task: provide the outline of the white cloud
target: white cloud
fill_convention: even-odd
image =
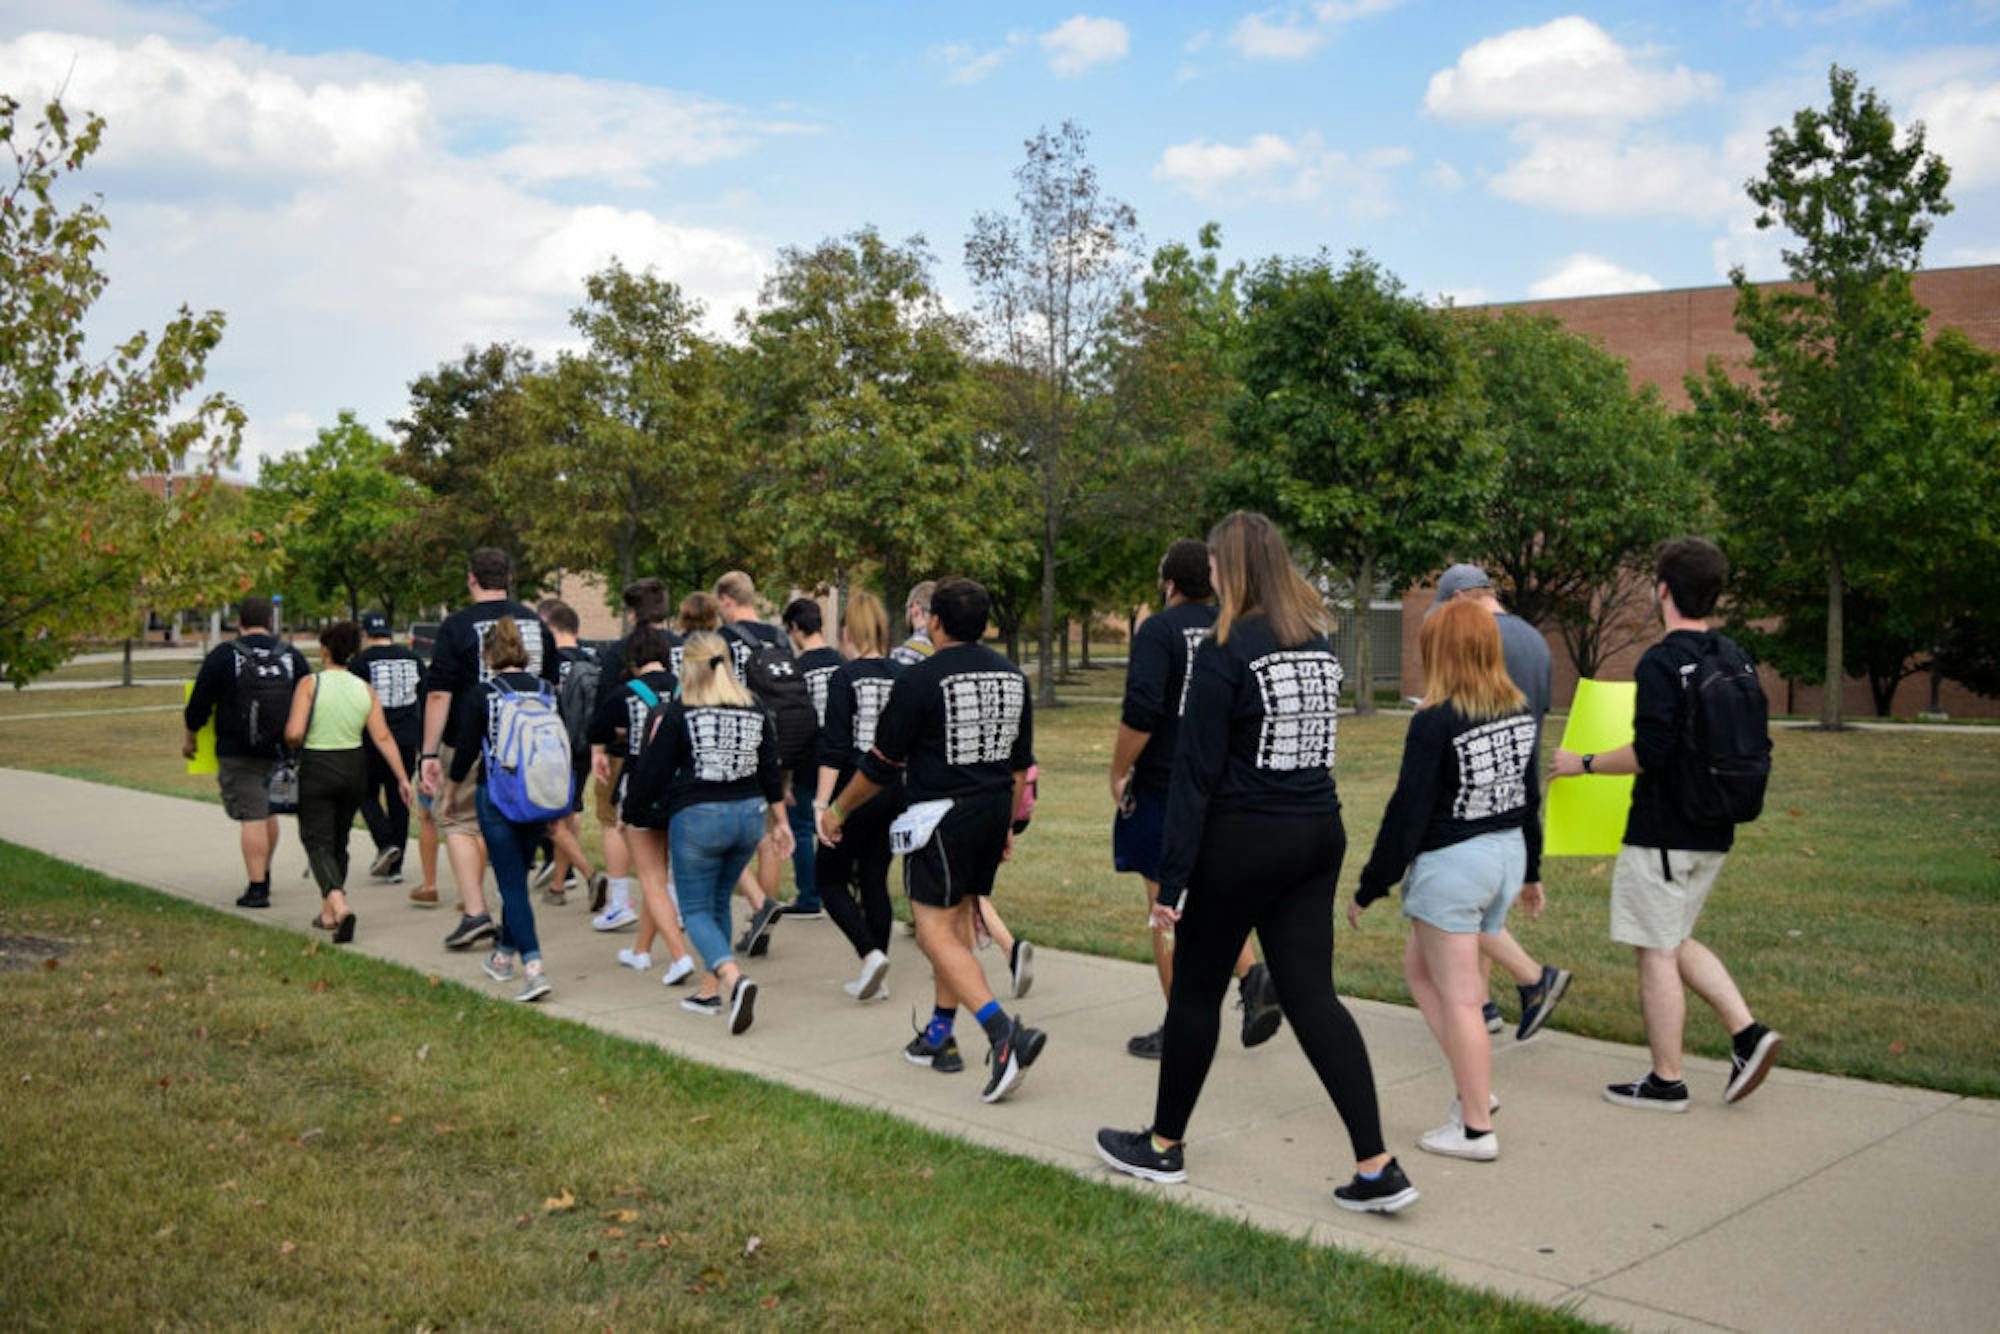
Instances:
[[[1278,17],[1275,10],[1245,15],[1230,32],[1229,41],[1244,57],[1255,60],[1299,60],[1311,55],[1324,43],[1325,35],[1315,27],[1306,25],[1295,15]]]
[[[1628,51],[1588,19],[1570,15],[1533,28],[1517,29],[1476,43],[1461,54],[1455,66],[1432,75],[1425,98],[1426,110],[1442,118],[1469,120],[1573,119],[1626,121],[1650,118],[1719,95],[1721,79],[1680,66],[1665,70],[1644,62],[1649,53]]]
[[[1963,80],[1956,80],[1922,94],[1911,105],[1912,116],[1926,124],[1926,148],[1941,155],[1951,170],[1952,193],[1980,188],[2000,179],[2000,82],[1979,85]]]
[[[1526,154],[1491,177],[1489,187],[1498,195],[1523,204],[1569,215],[1604,218],[1682,218],[1705,222],[1720,220],[1743,201],[1716,152],[1701,146],[1652,137],[1626,141],[1585,133],[1554,133],[1538,130],[1525,133]]]
[[[244,463],[303,443],[341,408],[354,408],[375,428],[402,409],[405,383],[468,345],[510,339],[545,353],[575,343],[565,316],[582,299],[581,278],[616,257],[634,269],[654,268],[707,305],[709,328],[726,333],[736,308],[754,301],[769,249],[747,232],[675,220],[660,184],[691,167],[747,153],[784,126],[758,123],[736,107],[663,89],[486,66],[437,66],[359,56],[296,57],[238,40],[152,37],[123,40],[39,32],[0,42],[0,84],[31,105],[68,77],[68,105],[107,115],[106,143],[83,177],[113,221],[103,262],[113,281],[91,324],[92,339],[156,327],[179,302],[226,311],[229,328],[209,367],[208,385],[239,398],[251,416]]]
[[[1464,181],[1463,174],[1449,162],[1437,159],[1425,173],[1423,178],[1426,184],[1441,192],[1454,192],[1462,188]]]
[[[1186,54],[1197,54],[1206,49],[1211,43],[1213,39],[1213,31],[1204,29],[1198,32],[1187,41],[1183,48]]]
[[[978,83],[1000,66],[1020,43],[1022,36],[1014,33],[1007,43],[984,51],[965,43],[952,43],[936,48],[933,54],[947,66],[946,81],[958,85],[969,85]]]
[[[1114,19],[1078,14],[1039,36],[1039,43],[1049,54],[1049,69],[1059,77],[1070,78],[1079,76],[1095,65],[1121,59],[1129,52],[1129,32],[1125,24]]]
[[[1586,252],[1579,252],[1569,256],[1547,275],[1530,286],[1529,295],[1533,298],[1542,299],[1661,290],[1661,283],[1647,273],[1623,268],[1600,256]]]
[[[1329,149],[1316,132],[1293,139],[1261,132],[1239,146],[1197,139],[1167,148],[1154,168],[1152,177],[1201,199],[1250,199],[1286,203],[1321,203],[1337,206],[1354,217],[1380,217],[1393,211],[1391,172],[1412,160],[1408,148],[1388,147],[1355,154]]]

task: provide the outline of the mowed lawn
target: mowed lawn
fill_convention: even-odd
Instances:
[[[1701,935],[1726,959],[1760,1017],[1789,1034],[1788,1065],[1986,1096],[2000,1095],[2000,797],[2000,730],[1821,733],[1778,729],[1773,786],[1763,820],[1746,828],[1705,913]],[[1118,718],[1115,704],[1081,703],[1041,714],[1036,737],[1043,772],[1040,809],[1002,881],[998,903],[1013,929],[1042,943],[1134,959],[1149,959],[1139,881],[1110,869],[1111,807],[1105,776]],[[127,713],[39,722],[19,719],[23,711],[132,708],[179,699],[177,691],[135,689],[0,696],[0,762],[214,800],[213,781],[182,774],[172,713]],[[1539,923],[1517,913],[1512,926],[1531,953],[1578,975],[1555,1027],[1631,1043],[1642,1040],[1631,954],[1607,940],[1610,859],[1565,859],[1544,868],[1552,906]],[[1342,721],[1337,771],[1350,843],[1342,884],[1350,891],[1371,845],[1400,759],[1403,715]],[[1392,903],[1372,909],[1361,933],[1337,930],[1336,984],[1345,994],[1406,1001],[1400,966],[1404,926]],[[1080,697],[1116,696],[1122,680],[1117,669],[1080,673],[1064,693]],[[1689,1045],[1722,1056],[1727,1037],[1698,1004],[1691,1013]],[[1511,1017],[1517,1004],[1504,977],[1494,992]],[[1561,733],[1559,717],[1547,729],[1550,746]]]
[[[585,1029],[451,984],[205,910],[0,843],[0,1104],[10,1161],[0,1179],[0,1304],[10,1328],[819,1328],[1116,1327],[1581,1329],[1570,1317],[1176,1206],[1157,1192],[1125,1190]]]

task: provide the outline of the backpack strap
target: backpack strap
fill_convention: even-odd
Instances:
[[[651,708],[659,707],[660,702],[659,697],[655,691],[641,679],[635,677],[628,683],[633,693],[639,697]]]

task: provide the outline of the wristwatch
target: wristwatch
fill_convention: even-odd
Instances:
[[[1583,772],[1588,775],[1593,773],[1593,768],[1595,753],[1583,755],[1581,761]]]

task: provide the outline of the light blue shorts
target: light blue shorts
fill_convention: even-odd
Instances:
[[[1403,882],[1402,901],[1404,915],[1448,932],[1496,934],[1504,928],[1506,917],[1521,890],[1526,868],[1525,839],[1519,828],[1484,834],[1441,849],[1420,853],[1412,862]]]

